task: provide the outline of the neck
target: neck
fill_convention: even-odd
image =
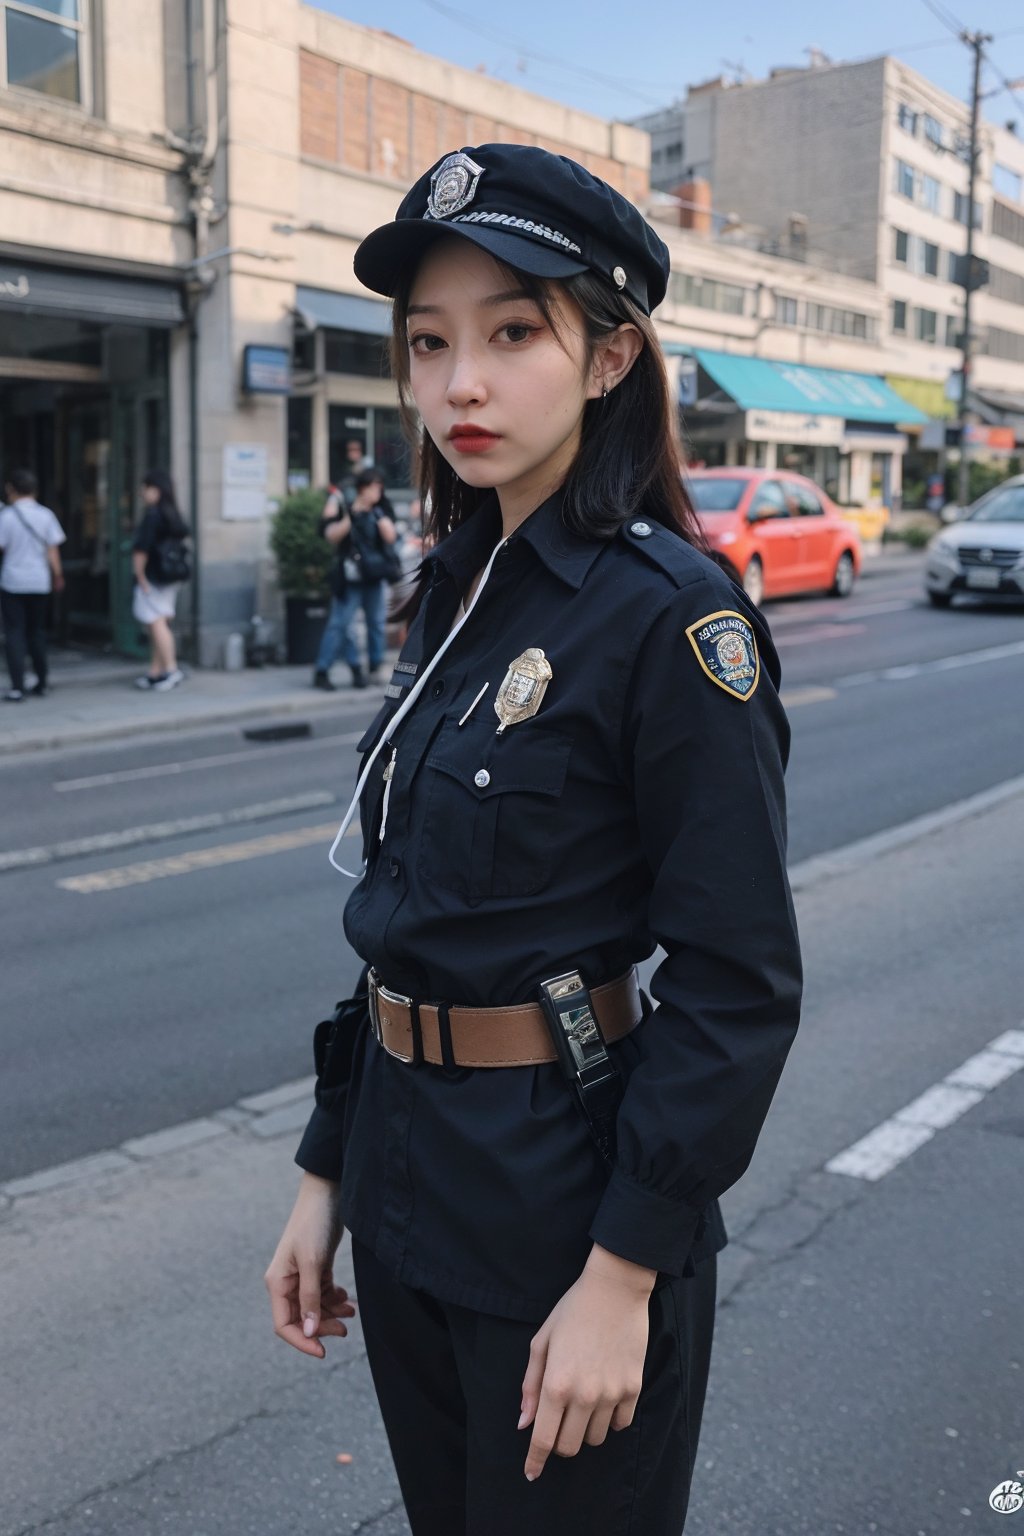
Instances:
[[[578,429],[566,441],[559,450],[533,471],[517,480],[496,488],[502,519],[502,537],[507,538],[540,506],[564,484],[579,451],[580,433]]]

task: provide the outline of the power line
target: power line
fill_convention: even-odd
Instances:
[[[940,0],[921,0],[927,9],[948,28],[960,38],[968,29]]]

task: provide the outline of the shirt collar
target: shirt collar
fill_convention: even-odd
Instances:
[[[513,546],[520,541],[527,543],[550,571],[575,589],[579,589],[603,546],[602,541],[582,537],[565,526],[562,517],[563,493],[560,489],[550,497],[515,530],[509,541]],[[443,540],[427,557],[428,562],[437,559],[461,586],[482,568],[501,536],[500,510],[496,496],[490,496],[470,517]]]

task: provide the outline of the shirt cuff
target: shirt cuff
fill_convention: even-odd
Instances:
[[[675,1277],[682,1276],[702,1212],[681,1201],[672,1199],[640,1186],[616,1168],[613,1172],[590,1229],[591,1240],[616,1255],[641,1266]]]
[[[343,1159],[343,1138],[341,1117],[317,1105],[313,1111],[295,1156],[295,1162],[305,1171],[332,1182],[340,1182]]]

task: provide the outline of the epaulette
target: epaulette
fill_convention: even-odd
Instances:
[[[681,536],[660,523],[649,518],[634,517],[626,521],[618,532],[624,542],[669,576],[678,588],[685,587],[698,580],[708,578],[717,569],[712,561],[698,551]]]

